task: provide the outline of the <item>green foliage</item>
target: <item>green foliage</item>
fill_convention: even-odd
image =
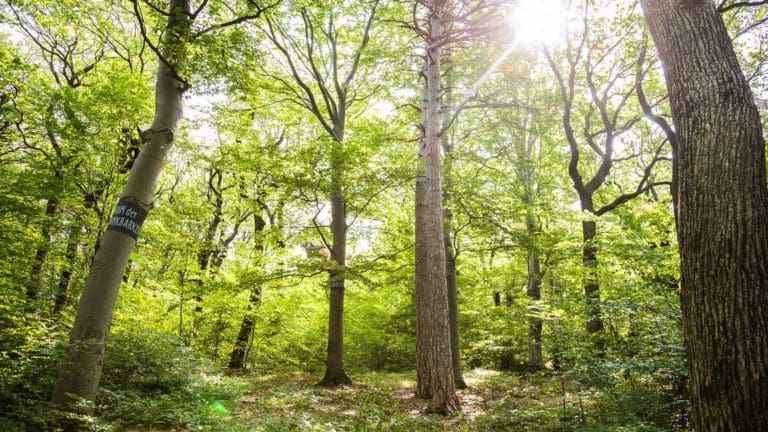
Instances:
[[[150,331],[122,332],[111,335],[107,347],[109,354],[105,358],[101,383],[108,388],[164,393],[189,384],[192,377],[205,371],[205,362],[192,350],[176,337]]]
[[[52,386],[58,376],[60,362],[63,357],[63,346],[60,342],[66,336],[51,320],[42,319],[27,310],[12,297],[7,295],[0,295],[0,339],[0,406],[4,407],[0,415],[0,429],[10,431],[17,430],[22,431],[27,429],[34,430],[45,429],[49,421],[51,408],[48,403]]]
[[[209,430],[214,426],[223,430],[232,401],[242,388],[236,381],[218,376],[212,366],[176,337],[150,331],[120,332],[109,339],[97,407],[97,415],[117,427],[144,427],[148,428],[191,427],[200,430]]]

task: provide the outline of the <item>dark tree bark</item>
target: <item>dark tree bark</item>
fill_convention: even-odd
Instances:
[[[50,226],[53,222],[53,217],[56,213],[58,209],[58,198],[49,198],[46,202],[46,208],[41,229],[41,235],[43,243],[37,249],[27,284],[26,291],[28,300],[34,300],[39,297],[42,286],[42,273],[44,264],[51,248],[51,237]]]
[[[249,299],[248,311],[244,317],[236,340],[234,349],[231,353],[228,368],[234,370],[245,369],[246,358],[248,351],[248,343],[255,327],[256,317],[255,311],[261,304],[261,287],[253,287]]]
[[[568,38],[564,52],[565,66],[559,64],[548,49],[544,53],[557,81],[563,106],[562,120],[563,128],[570,152],[569,174],[579,198],[581,209],[586,216],[601,216],[658,185],[670,182],[653,182],[651,178],[652,169],[660,159],[659,152],[664,143],[660,144],[652,161],[645,167],[634,191],[622,194],[605,204],[596,202],[598,190],[605,186],[615,165],[620,160],[615,154],[616,140],[642,119],[642,115],[627,112],[628,103],[636,93],[636,85],[626,85],[636,80],[641,80],[644,75],[640,59],[623,56],[620,51],[635,35],[631,26],[614,36],[613,42],[606,47],[598,37],[592,38],[591,21],[585,16],[581,32],[572,39]],[[604,345],[603,324],[598,276],[597,229],[595,220],[585,220],[582,224],[583,245],[582,250],[582,261],[584,269],[583,285],[587,314],[586,331],[593,339],[601,353]],[[598,165],[591,175],[584,175],[591,172],[590,167],[583,167],[584,159],[598,160]],[[587,113],[579,111],[578,99],[588,94]],[[582,157],[583,148],[588,150],[587,157]]]
[[[74,222],[70,230],[66,248],[66,261],[61,272],[54,298],[53,313],[57,314],[68,304],[68,293],[73,271],[77,256],[81,227],[79,223]]]
[[[641,0],[646,19],[664,67],[677,142],[679,163],[678,224],[682,279],[681,298],[684,333],[690,373],[696,431],[768,431],[768,191],[766,187],[765,144],[759,116],[751,91],[738,63],[730,38],[713,2],[706,0]]]

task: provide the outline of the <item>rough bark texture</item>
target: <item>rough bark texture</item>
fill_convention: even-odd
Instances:
[[[679,164],[678,219],[682,282],[681,295],[684,333],[689,364],[696,431],[768,431],[768,193],[766,189],[765,146],[759,116],[747,83],[741,71],[726,29],[712,2],[707,0],[642,0],[645,17],[664,66],[677,140]]]
[[[444,0],[434,0],[428,4],[430,9],[429,26],[424,72],[425,80],[424,97],[421,111],[422,131],[419,147],[419,171],[416,183],[416,259],[417,397],[432,398],[428,411],[448,415],[460,408],[455,392],[452,360],[446,280],[445,249],[443,238],[443,213],[442,204],[440,135],[441,125],[440,100],[441,86],[441,44],[443,37],[443,24],[445,5]]]
[[[86,282],[86,287],[80,299],[66,357],[62,364],[61,374],[52,395],[52,402],[66,410],[88,414],[92,412],[102,367],[105,345],[122,276],[136,241],[131,235],[115,230],[107,230],[104,234]],[[156,184],[181,122],[183,89],[165,62],[160,62],[156,81],[155,118],[150,128],[143,133],[144,145],[131,171],[122,195],[133,204],[147,209],[152,201]],[[170,11],[164,40],[166,58],[175,64],[183,57],[184,37],[188,31],[189,3],[184,0],[170,0]]]

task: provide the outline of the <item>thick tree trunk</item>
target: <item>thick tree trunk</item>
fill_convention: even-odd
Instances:
[[[432,398],[427,411],[444,414],[449,414],[459,409],[459,404],[455,394],[451,347],[451,338],[446,281],[445,247],[443,237],[442,181],[440,139],[441,121],[440,104],[441,82],[441,42],[444,37],[442,28],[445,8],[445,0],[435,0],[430,3],[429,33],[424,69],[425,85],[422,109],[422,134],[419,147],[419,170],[416,183],[416,251],[417,396]]]
[[[155,93],[156,110],[153,125],[143,133],[144,146],[134,164],[114,214],[102,238],[86,283],[86,287],[80,299],[66,357],[62,364],[61,374],[52,395],[52,402],[66,410],[88,414],[92,413],[101,371],[106,341],[122,276],[134,245],[140,228],[154,195],[156,184],[182,120],[182,98],[183,88],[165,62],[159,62]],[[189,3],[185,0],[169,0],[170,12],[164,38],[166,59],[177,66],[184,55],[184,44],[189,25]]]
[[[712,2],[708,0],[641,0],[643,10],[664,67],[677,139],[677,155],[679,159],[678,222],[682,280],[681,297],[684,333],[689,364],[696,431],[768,431],[768,191],[766,187],[765,146],[759,115],[747,82],[741,71],[726,29]]]

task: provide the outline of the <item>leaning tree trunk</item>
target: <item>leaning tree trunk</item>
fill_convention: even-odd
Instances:
[[[448,415],[460,408],[455,393],[446,280],[445,247],[443,241],[443,214],[442,205],[440,133],[441,129],[440,106],[441,80],[441,43],[443,39],[444,0],[433,0],[430,4],[429,31],[424,71],[425,80],[424,97],[421,113],[422,119],[422,134],[419,147],[419,170],[416,183],[416,210],[415,243],[416,261],[417,397],[431,398],[429,411]]]
[[[131,171],[123,192],[94,258],[84,291],[80,299],[66,357],[62,363],[61,373],[52,395],[53,403],[68,411],[88,414],[92,413],[101,371],[106,341],[122,276],[136,241],[141,226],[152,201],[158,179],[181,122],[183,86],[165,62],[159,62],[155,92],[155,116],[151,127],[142,134],[144,145]],[[185,0],[170,0],[168,20],[164,36],[164,56],[170,64],[179,65],[184,56],[185,41],[189,26],[189,3]]]
[[[768,431],[768,191],[766,187],[765,146],[759,115],[747,82],[741,70],[725,27],[711,0],[641,0],[645,16],[664,67],[677,141],[679,164],[678,221],[682,284],[681,295],[683,326],[690,373],[696,431]]]

